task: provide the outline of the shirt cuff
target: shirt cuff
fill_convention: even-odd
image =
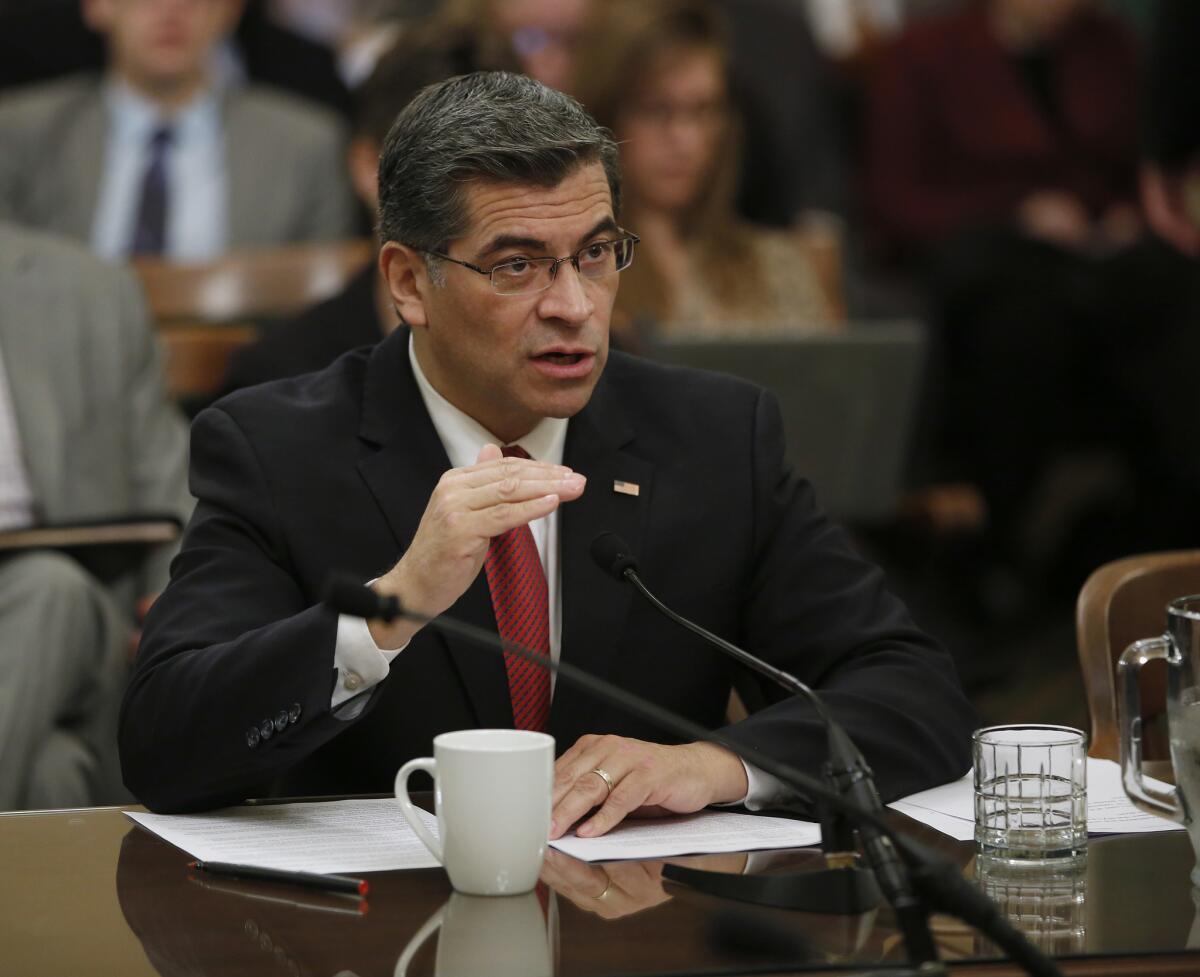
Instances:
[[[746,795],[737,801],[713,805],[714,807],[743,806],[752,811],[764,809],[787,797],[790,791],[780,780],[739,758],[746,773],[748,786]]]
[[[374,687],[388,675],[391,661],[404,649],[384,650],[379,648],[373,640],[366,619],[342,614],[338,617],[334,656],[334,665],[337,675],[331,700],[331,709],[336,710],[349,700]],[[366,700],[357,706],[338,712],[339,719],[355,719]]]

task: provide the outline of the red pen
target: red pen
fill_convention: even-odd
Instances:
[[[189,868],[212,874],[253,880],[283,883],[330,891],[350,893],[365,896],[369,888],[368,880],[341,875],[314,873],[276,869],[257,866],[198,860],[187,864]]]

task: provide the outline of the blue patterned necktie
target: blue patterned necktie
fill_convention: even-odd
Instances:
[[[133,234],[129,250],[131,255],[162,255],[166,245],[167,187],[166,159],[173,137],[172,131],[166,127],[159,127],[152,133],[148,161],[143,178]]]

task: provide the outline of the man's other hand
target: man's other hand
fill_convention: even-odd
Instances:
[[[522,458],[504,457],[498,445],[484,445],[475,465],[447,471],[440,479],[424,511],[412,543],[397,565],[372,585],[379,594],[397,596],[403,606],[430,617],[444,612],[467,590],[480,571],[492,538],[551,513],[562,502],[576,499],[584,492],[585,478],[566,467]],[[375,620],[369,626],[376,645],[385,649],[402,647],[420,627],[403,619],[391,626]]]
[[[551,838],[559,838],[591,810],[599,808],[575,829],[578,837],[594,837],[606,833],[626,817],[655,817],[695,812],[710,804],[740,801],[748,790],[745,768],[737,756],[717,745],[703,742],[666,746],[624,737],[585,735],[556,761]],[[608,775],[613,787],[598,773],[598,768]]]

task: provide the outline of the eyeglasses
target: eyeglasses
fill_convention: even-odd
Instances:
[[[532,294],[549,289],[556,278],[559,266],[569,261],[581,277],[588,279],[598,279],[622,271],[632,263],[635,244],[641,240],[636,234],[628,233],[616,239],[594,241],[573,254],[561,258],[545,257],[531,258],[519,257],[500,262],[488,270],[440,252],[421,248],[422,252],[464,267],[489,277],[493,289],[499,294],[508,295]]]

